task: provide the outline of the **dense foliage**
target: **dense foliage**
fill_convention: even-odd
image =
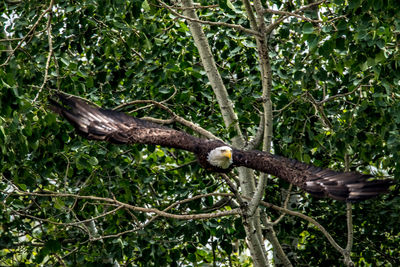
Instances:
[[[228,142],[235,133],[224,125],[219,108],[186,23],[156,2],[136,0],[122,1],[4,1],[0,7],[0,52],[0,196],[2,203],[0,217],[0,265],[81,265],[117,262],[131,266],[181,266],[213,263],[218,266],[250,266],[251,260],[246,253],[245,232],[239,215],[202,220],[179,220],[121,208],[94,198],[52,197],[38,195],[48,191],[83,196],[93,196],[112,199],[139,207],[165,209],[174,203],[197,195],[231,191],[221,178],[200,168],[192,154],[156,146],[120,146],[86,140],[76,135],[72,127],[49,110],[47,98],[56,89],[86,98],[99,105],[111,108],[137,99],[151,99],[163,103],[179,116],[200,126]],[[272,78],[272,100],[274,107],[273,153],[341,171],[347,166],[352,170],[398,179],[400,175],[400,49],[400,7],[395,0],[345,1],[326,1],[317,8],[301,13],[314,22],[290,15],[269,37]],[[257,131],[262,107],[258,58],[255,41],[249,34],[230,27],[203,25],[213,54],[238,116],[240,124],[249,141]],[[354,240],[352,258],[355,263],[370,265],[400,265],[399,243],[400,199],[395,185],[390,194],[353,206]],[[338,253],[315,226],[299,218],[287,215],[275,228],[284,250],[294,265],[325,266],[343,264]],[[341,245],[346,243],[345,205],[336,201],[315,199],[293,188],[289,209],[300,211],[321,223]],[[202,1],[202,5],[220,4],[196,11],[201,19],[250,27],[240,1]],[[168,211],[175,214],[192,214],[210,212],[221,197],[209,196],[177,205]],[[281,206],[288,185],[278,179],[270,179],[263,200]],[[133,116],[169,119],[169,114],[153,105],[139,104],[123,108]],[[275,1],[268,1],[270,8],[290,12],[300,9],[302,1]],[[197,135],[194,131],[175,122],[169,126]],[[280,214],[267,208],[267,215],[276,220]],[[233,206],[225,206],[219,210],[229,210]],[[277,15],[267,15],[267,21]]]

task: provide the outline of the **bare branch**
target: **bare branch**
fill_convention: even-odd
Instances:
[[[264,117],[261,113],[261,116],[259,124],[258,129],[253,139],[249,141],[249,142],[245,148],[245,150],[250,150],[254,149],[259,146],[263,139],[264,134],[265,116]]]
[[[109,32],[117,34],[119,39],[128,47],[129,47],[129,49],[143,61],[144,61],[144,59],[142,55],[137,51],[133,48],[128,45],[126,41],[122,36],[119,31],[118,31],[114,29],[109,27],[107,24],[100,20],[95,17],[91,18],[96,21],[98,23],[104,27],[109,29]],[[138,35],[138,33],[130,27],[129,27],[134,33]]]
[[[195,3],[193,7],[185,7],[173,6],[169,6],[172,8],[176,10],[187,10],[191,9],[193,10],[202,9],[219,8],[219,5],[212,5],[202,6],[196,3]]]
[[[51,0],[50,4],[48,9],[50,9],[49,13],[49,17],[47,23],[47,28],[48,40],[49,50],[47,59],[45,67],[45,72],[42,84],[39,89],[39,90],[36,95],[32,102],[32,103],[36,102],[36,101],[47,82],[48,80],[48,74],[50,63],[53,53],[52,35],[51,31],[52,29],[51,25],[52,15],[52,7],[54,3],[54,0]]]
[[[275,22],[271,24],[266,28],[266,32],[268,33],[272,32],[275,28],[279,26],[279,24],[285,20],[288,16],[289,15],[283,15],[282,17],[278,18]],[[326,2],[326,0],[322,0],[322,1],[315,2],[300,8],[295,11],[289,14],[296,15],[302,11],[308,9],[313,8],[311,7],[317,6],[321,4]]]
[[[90,222],[114,213],[119,210],[125,207],[121,206],[118,206],[118,207],[112,210],[99,215],[92,218],[76,222],[70,223],[63,223],[57,222],[44,218],[40,218],[26,213],[22,213],[16,210],[10,210],[14,213],[21,216],[26,217],[39,221],[41,221],[49,223],[56,225],[69,226],[73,226]]]
[[[16,211],[16,214],[42,221],[59,225],[69,225],[74,226],[106,216],[120,209],[125,208],[130,210],[156,214],[148,223],[155,220],[158,216],[184,220],[201,219],[205,219],[233,215],[241,215],[240,209],[236,209],[208,214],[196,214],[180,215],[168,213],[166,211],[179,205],[200,198],[210,196],[232,197],[236,194],[228,193],[212,193],[195,196],[191,198],[179,201],[172,204],[162,211],[152,208],[145,208],[133,206],[114,199],[92,196],[82,196],[73,194],[52,192],[35,193],[31,192],[26,192],[19,190],[14,184],[9,184],[16,190],[11,194],[22,196],[26,195],[44,197],[63,197],[79,199],[88,199],[108,203],[116,206],[116,208],[110,211],[90,219],[73,223],[60,223],[51,221],[51,220],[40,218]],[[291,215],[301,218],[316,226],[326,237],[333,247],[343,254],[346,251],[338,245],[326,229],[315,220],[308,216],[295,211],[288,210],[287,208],[280,207],[264,201],[260,201],[260,205]],[[122,232],[115,235],[105,236],[97,238],[93,238],[93,240],[97,240],[105,238],[116,237],[123,235],[123,234],[135,231],[136,230],[127,230],[129,231]],[[242,197],[250,200],[252,198],[246,197]]]
[[[264,9],[265,14],[266,13],[270,13],[274,14],[288,16],[286,17],[292,16],[297,17],[306,21],[308,21],[314,23],[320,23],[324,22],[320,20],[316,20],[308,18],[304,16],[300,15],[299,14],[285,11],[281,11],[270,9]]]
[[[167,9],[173,14],[176,16],[186,20],[203,24],[214,26],[222,26],[232,28],[241,31],[245,32],[252,35],[258,35],[258,33],[257,32],[239,25],[221,22],[217,22],[207,21],[196,19],[182,15],[175,11],[174,8],[168,5],[162,1],[161,0],[157,0],[161,5],[162,6]],[[186,11],[193,10],[193,7],[184,7],[182,8]]]
[[[18,44],[13,50],[7,58],[5,62],[0,65],[0,67],[7,65],[13,55],[14,55],[15,51],[19,49],[25,41],[26,39],[27,41],[28,37],[32,35],[36,29],[38,27],[39,23],[46,14],[52,11],[53,3],[54,5],[54,0],[50,0],[50,3],[48,7],[39,17],[26,35],[22,38]]]
[[[317,227],[325,236],[334,248],[343,254],[344,249],[337,244],[336,242],[326,229],[314,219],[308,216],[298,212],[289,210],[272,204],[261,200],[260,204],[266,207],[272,208],[278,211],[283,212],[287,214],[299,217],[309,222]]]
[[[298,97],[291,100],[290,102],[280,109],[272,111],[275,113],[280,113],[289,107],[294,103],[303,97],[306,93],[301,94],[299,97]]]
[[[235,184],[231,181],[230,177],[226,174],[221,174],[221,176],[228,185],[231,190],[241,206],[242,207],[244,207],[246,204],[243,200]]]
[[[115,234],[109,235],[93,238],[89,241],[95,241],[110,238],[116,238],[129,233],[135,232],[139,230],[144,228],[150,224],[155,220],[160,217],[162,217],[160,215],[156,215],[151,218],[144,224],[139,224],[139,226],[133,229],[128,230]],[[234,195],[227,193],[210,193],[208,194],[204,194],[195,196],[191,198],[179,201],[172,204],[163,210],[165,212],[178,205],[181,204],[201,198],[212,196],[232,197]]]
[[[327,0],[321,0],[323,1],[319,1],[312,3],[311,3],[300,8],[293,13],[296,13],[301,12],[301,11],[312,8],[321,4],[327,2]]]
[[[340,97],[345,97],[354,93],[363,86],[367,86],[362,84],[362,82],[361,82],[351,91],[346,93],[338,94],[326,98],[320,101],[317,101],[307,90],[303,95],[307,96],[306,97],[305,99],[311,103],[314,107],[316,111],[320,116],[319,117],[325,126],[331,129],[333,127],[331,123],[325,113],[323,106],[324,103],[328,102]],[[369,75],[365,77],[361,80],[364,80],[370,77],[372,75]]]
[[[23,37],[19,37],[21,38],[12,38],[0,39],[0,42],[7,42],[18,41],[23,39]]]
[[[363,86],[367,86],[368,85],[363,85],[361,81],[352,91],[346,93],[338,94],[331,96],[320,101],[316,101],[317,106],[318,105],[321,105],[332,100],[340,97],[344,97],[350,95],[354,93]],[[364,80],[372,76],[373,75],[368,75],[361,80]]]
[[[287,209],[287,207],[291,194],[292,186],[294,185],[290,184],[288,190],[287,189],[287,193],[284,203],[283,208],[286,209]],[[287,213],[282,213],[278,219],[273,222],[270,223],[275,226],[276,225],[283,219],[286,214]]]
[[[351,251],[353,246],[354,232],[352,217],[352,203],[347,202],[346,205],[346,209],[347,229],[348,233],[347,234],[347,243],[346,247],[344,251],[344,261],[347,266],[354,266],[354,264],[352,260],[351,259]],[[345,171],[350,171],[350,159],[348,154],[346,153],[344,158],[345,160]]]
[[[37,193],[25,192],[18,189],[12,194],[22,195],[26,195],[46,197],[69,197],[79,199],[87,199],[105,202],[110,203],[135,211],[149,213],[154,213],[160,216],[170,218],[182,220],[207,219],[227,216],[232,215],[237,215],[241,214],[240,208],[225,211],[221,211],[216,213],[212,213],[188,214],[181,215],[169,213],[153,208],[146,208],[135,206],[121,202],[115,199],[107,198],[92,196],[85,196],[66,193],[62,193],[52,192],[48,191],[44,193]],[[39,220],[45,220],[50,223],[61,224],[45,219],[38,218],[30,215],[26,217],[33,217]]]
[[[174,122],[178,122],[185,126],[206,137],[210,139],[216,140],[220,140],[220,139],[211,133],[200,126],[179,116],[166,106],[159,102],[152,100],[136,100],[126,103],[122,104],[118,106],[113,109],[114,110],[120,109],[127,106],[139,104],[149,104],[149,103],[158,107],[168,112],[171,116],[172,117],[168,120],[162,120],[146,117],[142,119],[145,119],[158,123],[165,123],[169,124]]]
[[[272,130],[270,122],[270,116],[272,112],[270,97],[270,90],[271,80],[268,50],[268,35],[265,31],[266,27],[262,2],[258,0],[253,1],[254,6],[252,6],[249,0],[244,0],[243,3],[252,29],[260,34],[255,35],[259,60],[262,89],[263,108],[262,119],[263,124],[258,131],[260,140],[263,144],[263,150],[269,151],[270,147],[270,137],[272,137]],[[258,184],[256,188],[254,173],[245,169],[240,176],[241,188],[245,195],[252,197],[249,204],[243,221],[247,235],[249,239],[249,247],[255,266],[267,266],[269,265],[266,253],[266,249],[264,243],[264,238],[261,230],[260,217],[259,202],[264,194],[266,182],[266,174],[262,173],[259,179]]]
[[[354,231],[353,227],[352,214],[352,203],[347,202],[346,205],[346,210],[347,226],[348,234],[347,239],[347,243],[346,248],[345,248],[343,253],[344,255],[344,261],[347,266],[354,266],[354,264],[352,260],[351,259],[351,252],[353,245],[353,237]]]
[[[333,128],[332,123],[331,123],[326,115],[322,106],[318,104],[318,103],[311,94],[307,91],[306,92],[306,98],[314,107],[316,111],[320,116],[318,116],[321,120],[324,125],[330,129],[332,129]]]
[[[174,112],[166,106],[161,103],[154,100],[136,100],[125,103],[124,103],[112,109],[114,110],[118,110],[128,106],[136,105],[141,104],[150,104],[152,105],[147,105],[145,108],[150,107],[153,105],[154,105],[168,112],[169,114],[174,115]],[[135,112],[137,111],[144,108],[142,108],[141,108],[128,112],[131,113]]]
[[[150,100],[155,102],[150,102],[150,104],[146,106],[142,107],[139,108],[129,112],[130,113],[136,112],[142,109],[145,109],[150,107],[154,105],[156,105],[161,108],[165,110],[171,114],[172,116],[173,114],[173,112],[165,106],[161,104],[163,104],[174,98],[177,92],[177,88],[173,85],[174,91],[172,95],[166,99],[159,102],[152,100]],[[148,101],[146,100],[136,100],[130,102],[124,103],[112,109],[114,110],[118,110],[123,108],[127,106],[136,105],[136,104],[147,103],[142,101]]]

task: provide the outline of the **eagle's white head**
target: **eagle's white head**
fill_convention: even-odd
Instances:
[[[222,146],[214,149],[210,151],[207,157],[207,161],[212,165],[223,169],[228,169],[233,162],[232,157],[232,149],[228,146]]]

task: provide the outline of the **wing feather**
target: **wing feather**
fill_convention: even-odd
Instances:
[[[129,116],[124,113],[97,107],[90,103],[80,98],[62,93],[56,94],[58,101],[53,98],[50,99],[52,110],[66,118],[77,129],[78,133],[89,139],[102,140],[109,141],[115,143],[122,143],[133,144],[137,143],[158,145],[186,150],[192,152],[198,152],[199,146],[205,142],[204,140],[176,130]]]
[[[267,173],[283,179],[299,187],[314,196],[321,197],[329,197],[337,200],[354,202],[374,197],[382,193],[387,193],[390,185],[392,185],[392,180],[388,179],[380,180],[370,180],[371,176],[362,174],[355,172],[338,172],[328,169],[323,169],[294,160],[264,152],[258,151],[245,151],[235,150],[233,154],[233,164],[237,166],[243,166]]]
[[[62,93],[55,94],[58,100],[50,99],[52,110],[66,118],[72,124],[80,134],[89,139],[102,140],[117,143],[135,144],[135,143],[159,145],[168,147],[181,149],[196,153],[200,164],[208,170],[219,172],[229,172],[233,166],[243,166],[267,173],[283,179],[301,188],[312,195],[319,197],[327,197],[344,201],[357,201],[367,199],[387,192],[393,180],[370,180],[371,176],[360,174],[356,172],[338,172],[328,169],[323,169],[294,160],[259,151],[243,151],[233,149],[233,164],[227,169],[222,169],[211,165],[207,160],[208,153],[214,148],[227,145],[217,140],[212,141],[201,139],[179,131],[129,116],[124,113],[97,107],[90,103],[80,98]]]

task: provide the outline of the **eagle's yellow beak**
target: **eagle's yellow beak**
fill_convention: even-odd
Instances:
[[[225,150],[223,154],[223,156],[228,157],[226,158],[231,159],[232,155],[231,151],[229,150]]]

